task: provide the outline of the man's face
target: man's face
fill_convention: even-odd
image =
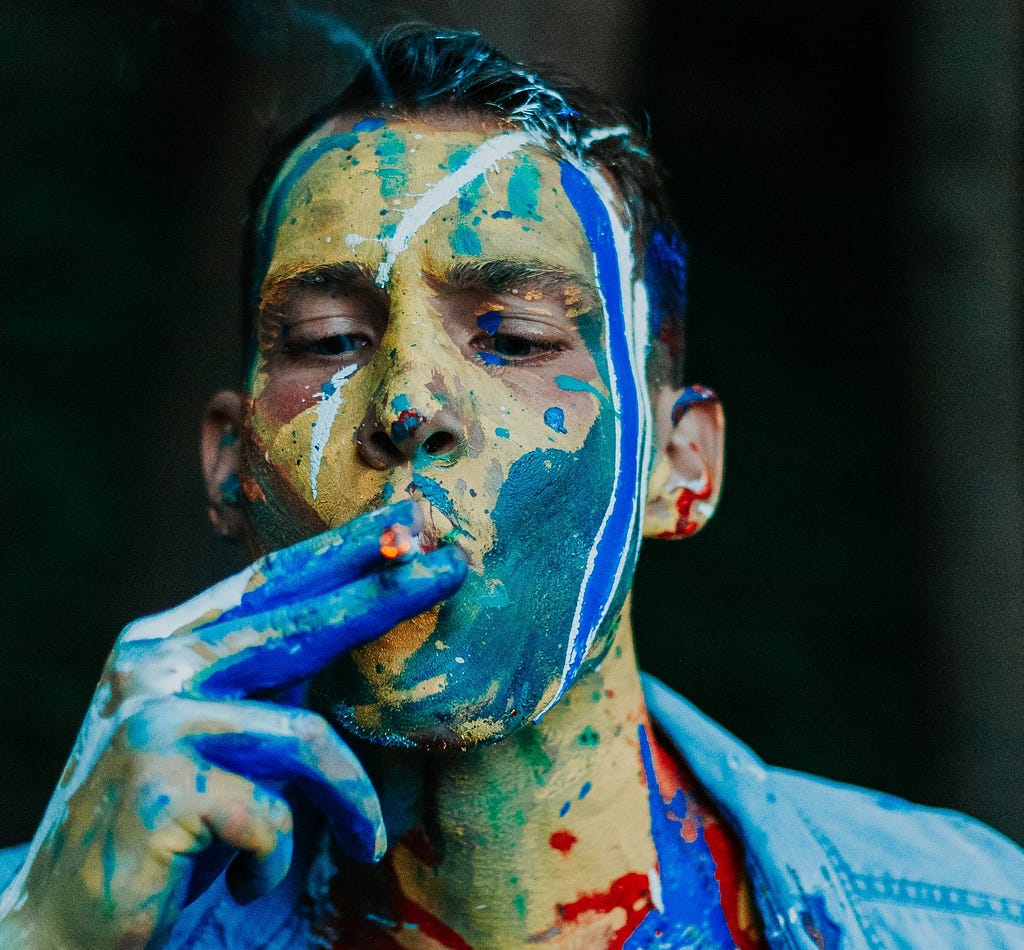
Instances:
[[[607,645],[627,590],[638,541],[638,505],[646,464],[646,412],[642,382],[643,339],[635,331],[626,242],[604,181],[560,160],[523,133],[504,131],[475,117],[445,115],[403,119],[339,117],[310,138],[285,163],[266,202],[256,251],[263,274],[258,353],[251,371],[243,482],[257,544],[267,550],[337,525],[389,501],[412,496],[425,511],[424,544],[456,543],[469,561],[469,578],[454,598],[335,662],[315,680],[313,697],[347,727],[376,741],[468,744],[493,738],[542,713],[574,678],[585,655],[595,656]]]

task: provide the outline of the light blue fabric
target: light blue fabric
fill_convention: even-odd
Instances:
[[[751,750],[658,681],[645,676],[645,693],[652,717],[680,751],[740,838],[771,947],[817,950],[809,930],[819,931],[827,949],[856,950],[1022,950],[1024,946],[1024,851],[989,828],[958,813],[914,806],[902,799],[766,766]]]
[[[645,676],[645,693],[654,721],[678,749],[742,841],[770,946],[783,950],[829,950],[1024,950],[1024,851],[989,828],[958,813],[918,807],[894,797],[766,766],[752,751],[657,680]],[[245,908],[234,904],[220,880],[183,912],[168,947],[195,950],[285,949],[306,946],[310,935],[301,891],[307,862],[297,853],[292,875],[276,892]],[[0,852],[0,889],[13,877],[26,851],[22,848]]]

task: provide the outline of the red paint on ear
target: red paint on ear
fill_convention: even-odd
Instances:
[[[549,839],[549,843],[552,848],[559,851],[564,854],[568,854],[574,844],[578,841],[577,837],[567,830],[560,830],[553,833]]]
[[[711,479],[707,478],[704,486],[697,492],[684,487],[676,501],[677,513],[677,521],[676,528],[672,531],[661,532],[655,537],[669,539],[687,537],[695,533],[699,526],[698,522],[690,520],[690,512],[694,502],[708,500],[712,494],[712,486]]]

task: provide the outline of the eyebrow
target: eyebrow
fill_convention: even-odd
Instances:
[[[553,265],[529,261],[505,259],[459,262],[445,273],[443,280],[448,287],[454,289],[482,289],[497,293],[501,293],[527,286],[545,293],[563,293],[569,289],[577,289],[596,298],[596,290],[590,281],[581,275]]]
[[[367,265],[356,262],[339,262],[313,266],[277,276],[263,288],[261,295],[261,306],[279,304],[287,295],[289,290],[297,285],[322,285],[335,290],[346,291],[376,289],[373,272]]]

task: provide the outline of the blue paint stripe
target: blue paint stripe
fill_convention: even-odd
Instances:
[[[594,570],[586,585],[574,649],[576,654],[568,673],[567,682],[571,682],[581,664],[589,633],[601,621],[606,605],[614,597],[617,568],[622,559],[635,555],[637,525],[634,518],[634,501],[639,481],[638,452],[641,436],[638,390],[628,346],[630,331],[623,308],[619,262],[608,210],[583,172],[568,162],[561,162],[561,184],[579,216],[595,257],[598,285],[604,299],[611,364],[610,377],[613,393],[619,396],[620,439],[619,480],[603,535],[599,541]]]

